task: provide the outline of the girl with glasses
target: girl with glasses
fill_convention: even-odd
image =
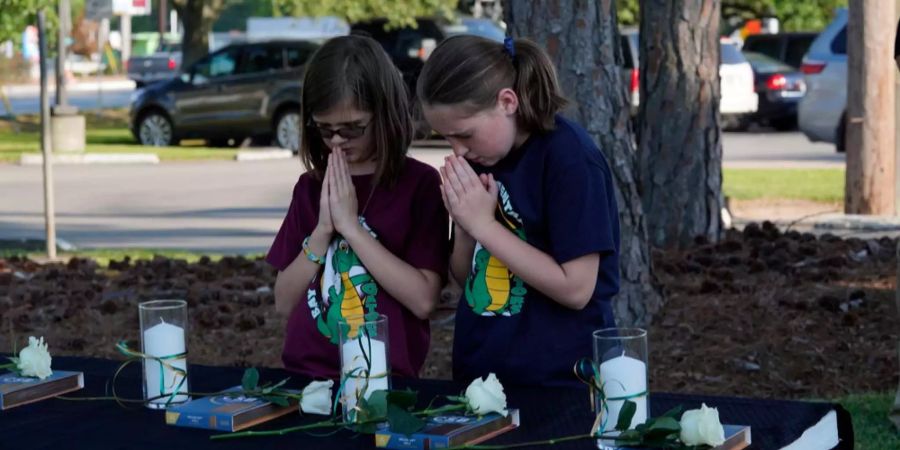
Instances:
[[[288,316],[282,359],[287,369],[312,377],[338,378],[340,330],[339,322],[355,323],[387,315],[390,343],[387,351],[393,375],[417,377],[428,351],[430,335],[428,317],[436,306],[446,270],[448,217],[441,200],[439,175],[434,168],[406,156],[413,134],[407,91],[400,74],[380,45],[369,37],[350,35],[329,40],[311,58],[306,68],[301,99],[301,159],[306,170],[296,183],[288,212],[266,258],[278,271],[274,291],[277,310]]]

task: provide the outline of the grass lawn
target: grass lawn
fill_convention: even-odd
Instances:
[[[183,145],[175,147],[148,147],[137,144],[128,127],[127,110],[108,110],[101,113],[90,112],[86,113],[86,153],[155,153],[163,161],[194,160],[233,160],[238,149],[205,147],[203,140],[184,141]],[[13,163],[18,162],[22,153],[40,153],[40,130],[37,116],[31,115],[17,116],[16,124],[9,122],[0,122],[0,163]]]
[[[789,199],[806,200],[831,203],[844,201],[844,183],[845,171],[841,169],[723,169],[723,190],[726,196],[739,200],[772,199]]]
[[[110,248],[106,249],[83,249],[72,251],[58,250],[58,257],[63,258],[76,257],[94,259],[101,267],[106,267],[111,260],[122,260],[127,256],[133,260],[149,260],[158,255],[173,259],[183,259],[191,263],[198,261],[203,256],[208,256],[211,260],[216,261],[227,255],[207,252],[171,249],[135,248]],[[19,240],[6,240],[0,239],[0,258],[8,258],[12,256],[27,256],[35,258],[44,258],[46,254],[44,241],[34,240],[23,241]],[[263,254],[249,254],[244,256],[252,259]]]
[[[900,448],[900,434],[896,431],[888,418],[888,414],[894,398],[894,392],[878,394],[865,394],[851,395],[834,400],[841,404],[851,413],[855,438],[855,448],[859,450],[894,450]]]

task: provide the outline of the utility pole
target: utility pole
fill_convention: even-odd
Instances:
[[[895,214],[895,178],[896,168],[894,87],[897,68],[893,56],[894,37],[896,30],[895,2],[886,2],[882,0],[850,0],[848,34],[848,95],[846,137],[846,179],[845,212],[849,214],[890,215]]]
[[[69,0],[60,0],[58,3],[58,30],[57,49],[56,72],[56,103],[57,107],[65,108],[68,103],[68,98],[66,90],[66,69],[65,71],[67,41],[69,37],[71,28],[71,12]]]
[[[49,260],[56,260],[56,240],[52,162],[52,135],[50,127],[50,111],[48,93],[48,86],[46,61],[47,56],[45,12],[42,8],[38,13],[38,22],[40,83],[41,148],[43,156],[43,177],[46,242],[47,255]]]
[[[158,10],[157,15],[158,15],[158,19],[159,41],[161,45],[164,43],[165,35],[167,31],[167,13],[167,0],[159,0]]]

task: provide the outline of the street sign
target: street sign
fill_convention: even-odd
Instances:
[[[112,0],[112,4],[113,14],[118,15],[127,15],[132,16],[151,15],[151,0]]]
[[[86,0],[85,5],[85,19],[93,21],[99,21],[103,19],[107,19],[113,16],[113,0]]]

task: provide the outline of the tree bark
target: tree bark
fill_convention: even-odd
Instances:
[[[857,0],[850,3],[849,20],[847,31],[848,57],[848,87],[846,137],[846,156],[845,213],[853,214],[893,215],[895,211],[895,116],[893,91],[895,64],[893,57],[893,38],[896,31],[894,3],[881,0]]]
[[[202,57],[209,53],[209,40],[208,36],[212,29],[213,24],[224,7],[224,0],[172,0],[172,6],[176,11],[182,23],[184,32],[182,39],[182,58],[181,67],[186,68]]]
[[[565,113],[584,126],[596,142],[608,161],[614,178],[621,230],[620,269],[621,289],[613,304],[619,326],[647,326],[662,304],[662,295],[653,282],[651,259],[642,209],[637,187],[637,161],[634,149],[628,101],[620,69],[623,59],[619,43],[615,1],[539,0],[507,0],[504,11],[513,36],[529,38],[544,46],[557,68],[563,89],[573,105]]]
[[[722,231],[721,211],[723,203],[721,165],[722,154],[719,109],[720,92],[719,71],[719,29],[720,9],[719,0],[642,0],[640,35],[640,72],[639,151],[641,182],[640,193],[647,218],[648,235],[652,244],[659,247],[685,247],[691,245],[697,236],[704,236],[711,241],[718,241]]]

